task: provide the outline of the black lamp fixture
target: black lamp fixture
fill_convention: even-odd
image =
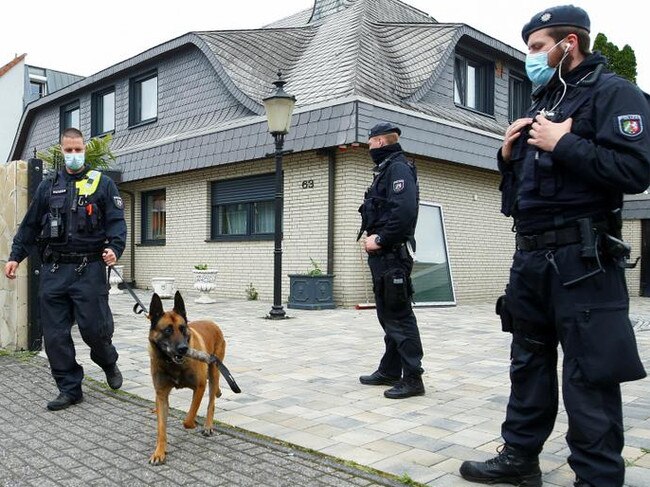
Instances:
[[[295,96],[286,93],[283,88],[286,83],[282,78],[282,73],[278,71],[278,79],[272,83],[276,88],[272,95],[262,100],[266,113],[269,131],[275,140],[275,200],[274,261],[274,273],[273,304],[268,316],[273,319],[281,319],[286,317],[286,313],[282,305],[281,291],[282,257],[282,223],[283,201],[282,161],[284,154],[291,151],[283,151],[284,137],[289,131],[292,115],[296,100]]]

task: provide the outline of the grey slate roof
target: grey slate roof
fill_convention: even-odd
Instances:
[[[281,68],[287,82],[286,89],[297,97],[297,106],[304,106],[350,96],[365,97],[502,134],[504,127],[489,117],[458,108],[451,103],[431,102],[425,98],[454,52],[454,47],[463,36],[469,36],[514,58],[523,59],[520,52],[463,24],[440,24],[426,14],[397,0],[342,0],[325,2],[321,9],[331,8],[328,16],[309,22],[305,11],[263,29],[248,31],[196,32],[210,48],[230,78],[251,100],[260,100],[269,94],[269,82]]]
[[[438,96],[433,89],[448,68],[458,42],[465,38],[472,39],[505,57],[523,61],[522,53],[463,24],[441,24],[428,15],[398,0],[316,0],[315,9],[303,11],[261,29],[189,33],[135,56],[31,104],[24,114],[12,153],[21,155],[33,119],[40,111],[117,77],[131,76],[157,60],[168,58],[191,47],[204,55],[224,90],[220,97],[229,99],[227,110],[214,108],[210,113],[186,113],[185,118],[161,120],[149,127],[116,134],[113,146],[126,181],[225,163],[264,157],[271,150],[271,139],[267,132],[261,101],[269,93],[278,68],[282,68],[288,91],[298,97],[297,108],[287,142],[293,150],[298,151],[366,141],[368,128],[377,120],[390,119],[409,128],[402,140],[405,149],[416,154],[493,169],[495,152],[505,127],[491,117],[454,106],[452,98]]]

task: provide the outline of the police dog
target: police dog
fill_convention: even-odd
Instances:
[[[212,436],[215,399],[221,396],[219,381],[226,345],[222,331],[213,321],[195,321],[188,324],[184,302],[179,292],[175,293],[173,310],[164,312],[160,296],[153,294],[148,315],[151,325],[149,336],[149,350],[151,365],[151,374],[156,394],[157,434],[156,448],[149,461],[153,466],[165,463],[167,439],[166,428],[169,406],[169,394],[173,388],[189,388],[193,390],[192,402],[183,424],[186,429],[196,428],[197,413],[209,379],[209,401],[203,431],[204,436]],[[197,360],[188,357],[197,356],[196,350],[201,356]],[[205,357],[212,357],[212,361],[205,360]],[[226,377],[228,372],[224,367]]]

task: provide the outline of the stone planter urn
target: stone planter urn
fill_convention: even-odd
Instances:
[[[333,298],[333,281],[334,275],[324,274],[317,275],[297,274],[290,274],[290,292],[287,306],[289,308],[311,310],[332,309],[336,307]]]
[[[175,293],[175,278],[167,277],[160,277],[151,279],[151,284],[154,292],[159,295],[160,298],[172,298]]]
[[[115,295],[124,293],[125,292],[117,287],[123,280],[117,275],[123,276],[124,269],[124,265],[114,265],[113,267],[118,272],[110,272],[109,279],[110,288],[109,293],[111,295]]]
[[[195,282],[193,287],[200,292],[200,296],[194,300],[195,303],[210,304],[217,302],[208,294],[216,288],[216,284],[217,270],[211,269],[194,269],[193,272],[195,276]]]

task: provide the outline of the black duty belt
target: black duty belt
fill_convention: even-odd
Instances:
[[[398,257],[402,259],[406,259],[410,255],[407,248],[405,242],[397,245],[389,247],[382,247],[378,250],[371,253],[374,255],[381,256],[394,256]]]
[[[90,253],[67,253],[53,251],[50,255],[46,255],[44,259],[46,263],[53,262],[60,264],[82,264],[84,261],[88,263],[101,260],[102,256],[101,251]]]
[[[579,228],[575,226],[546,231],[542,233],[533,235],[523,235],[518,233],[516,236],[516,245],[519,250],[530,251],[545,249],[551,249],[581,242],[582,240]]]

